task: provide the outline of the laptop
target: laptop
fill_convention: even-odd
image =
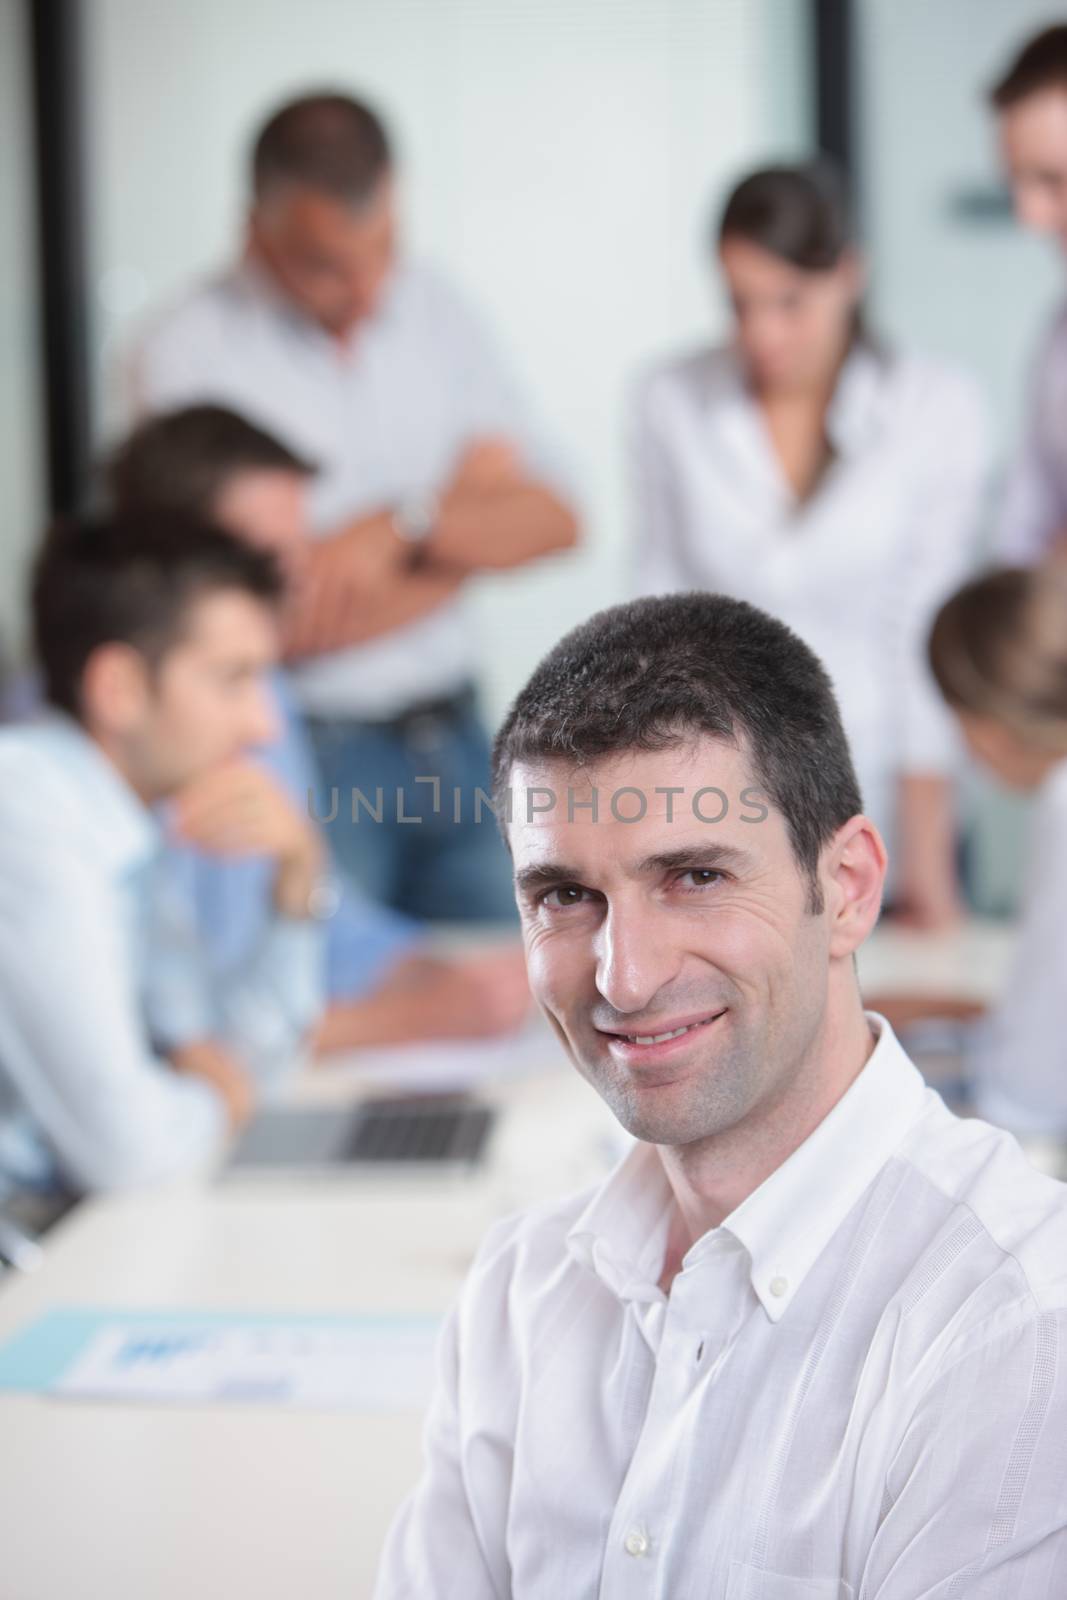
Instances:
[[[443,1094],[416,1094],[369,1099],[340,1107],[277,1107],[264,1109],[251,1121],[232,1151],[225,1171],[361,1168],[371,1174],[392,1168],[408,1173],[477,1168],[482,1162],[497,1113],[494,1108],[464,1093]]]

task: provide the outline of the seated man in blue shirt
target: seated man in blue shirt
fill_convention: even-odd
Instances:
[[[521,1021],[530,1003],[523,961],[518,948],[446,961],[425,951],[422,925],[360,897],[338,877],[326,927],[327,1007],[317,1040],[322,1051],[441,1038],[482,1036],[508,1031]],[[306,492],[313,468],[272,437],[226,408],[202,405],[165,414],[138,427],[110,463],[107,486],[115,502],[127,511],[162,506],[209,518],[250,543],[271,550],[297,591],[307,536]],[[269,862],[253,859],[236,861],[203,831],[193,834],[181,818],[183,837],[193,848],[181,850],[175,866],[198,909],[197,918],[212,965],[223,974],[245,961],[269,914]],[[258,752],[263,763],[305,812],[317,781],[310,749],[283,672],[273,676],[273,699],[279,734]],[[367,789],[374,790],[375,774],[367,773]],[[484,825],[495,826],[487,810]]]
[[[275,732],[266,676],[277,658],[281,577],[271,557],[183,515],[160,513],[144,518],[75,521],[53,530],[38,561],[33,592],[33,628],[48,709],[36,721],[0,731],[0,1186],[86,1192],[163,1179],[211,1161],[246,1118],[256,1095],[297,1060],[322,1007],[321,936],[313,915],[322,880],[322,848],[302,812],[244,752]],[[164,867],[158,807],[169,801],[186,832],[238,851],[256,850],[268,861],[269,901],[258,939],[224,975],[206,968],[194,927]]]

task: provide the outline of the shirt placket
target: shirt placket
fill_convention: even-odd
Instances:
[[[685,1463],[694,1448],[693,1421],[714,1406],[714,1390],[722,1380],[734,1338],[748,1308],[749,1288],[745,1254],[734,1239],[725,1236],[709,1244],[699,1263],[676,1278],[666,1304],[642,1309],[655,1312],[658,1335],[654,1376],[643,1426],[615,1509],[602,1566],[599,1600],[628,1600],[636,1596],[670,1600],[670,1547],[698,1534],[684,1527]],[[701,1425],[702,1437],[714,1437]]]

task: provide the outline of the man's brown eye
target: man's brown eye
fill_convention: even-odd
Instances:
[[[549,891],[545,898],[545,903],[550,905],[563,906],[573,905],[580,902],[583,892],[580,885],[565,885]]]

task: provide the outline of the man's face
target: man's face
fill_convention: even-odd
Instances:
[[[183,634],[153,670],[140,653],[124,646],[105,646],[87,671],[86,721],[92,730],[103,734],[127,777],[142,798],[151,803],[171,795],[188,782],[254,746],[272,740],[278,733],[267,691],[266,674],[278,657],[277,628],[272,609],[245,592],[222,590],[207,595],[191,604]]]
[[[642,1140],[676,1146],[691,1144],[765,1113],[797,1082],[820,1039],[827,997],[829,950],[827,916],[809,911],[809,883],[795,863],[782,816],[769,806],[760,821],[760,804],[742,795],[754,785],[745,755],[709,737],[696,737],[673,750],[608,757],[578,777],[565,764],[517,765],[512,772],[513,818],[509,830],[531,987],[578,1068],[599,1091],[623,1126]],[[611,796],[624,788],[644,795],[648,810],[641,820],[626,823],[612,817]],[[539,789],[556,793],[555,809],[527,820],[527,794],[540,806]],[[637,794],[616,796],[620,815],[640,813]],[[598,790],[598,821],[580,805]],[[568,817],[568,785],[575,797]]]
[[[1003,162],[1009,178],[1017,217],[1024,226],[1055,236],[1067,252],[1067,90],[1050,87],[1027,96],[999,114],[999,132]]]
[[[332,335],[343,338],[377,310],[395,261],[397,232],[393,184],[386,177],[366,205],[355,211],[330,197],[310,189],[286,188],[264,200],[253,212],[250,227],[253,247],[285,294]]]
[[[299,578],[306,557],[309,528],[307,504],[307,481],[303,474],[289,470],[248,468],[234,473],[223,487],[212,507],[213,520],[235,536],[274,555],[290,584]]]

